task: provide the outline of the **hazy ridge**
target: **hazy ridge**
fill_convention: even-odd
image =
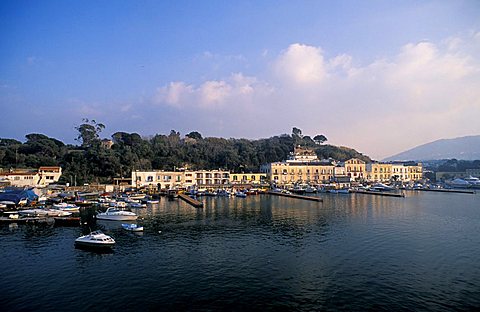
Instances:
[[[475,160],[480,159],[480,135],[468,136],[449,139],[442,139],[421,145],[384,159],[384,161],[407,160],[427,160],[450,159],[454,158],[460,160]]]

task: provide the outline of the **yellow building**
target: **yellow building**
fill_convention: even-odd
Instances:
[[[375,182],[387,182],[391,180],[392,172],[392,164],[384,163],[373,163],[369,164],[366,164],[366,177],[368,181]]]
[[[408,173],[410,181],[418,181],[422,179],[423,179],[423,165],[420,163],[416,164],[411,164],[406,165],[407,169],[408,169]]]
[[[357,181],[362,180],[366,178],[366,163],[362,160],[355,158],[351,158],[353,159],[346,160],[344,164],[346,175],[349,176],[352,181]]]
[[[397,181],[403,182],[418,181],[423,178],[423,167],[421,163],[413,164],[415,163],[406,163],[408,164],[400,163],[392,163],[392,180]]]
[[[280,162],[275,163],[271,163],[269,168],[270,180],[276,184],[280,184],[282,185],[299,183],[316,184],[326,183],[333,179],[335,166],[331,163],[313,162],[302,163]]]
[[[230,183],[233,184],[258,184],[263,183],[267,181],[267,174],[265,173],[231,173],[230,176]]]

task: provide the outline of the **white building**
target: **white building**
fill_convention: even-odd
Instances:
[[[167,189],[188,188],[194,186],[222,185],[229,184],[230,173],[229,171],[215,170],[185,171],[162,171],[158,170],[154,171],[132,171],[132,187],[145,187],[150,186],[162,189]]]
[[[50,184],[58,181],[62,174],[62,170],[61,167],[53,166],[43,166],[36,170],[22,169],[18,169],[0,172],[0,180],[3,185],[8,185],[18,187],[44,187]]]

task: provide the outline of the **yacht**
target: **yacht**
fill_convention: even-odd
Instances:
[[[480,187],[480,179],[472,176],[470,176],[466,178],[463,179],[466,181],[472,186],[478,188],[476,187]]]
[[[78,237],[75,241],[75,245],[88,247],[105,248],[110,248],[114,246],[115,242],[115,240],[111,237],[98,230],[94,231],[87,235],[85,235]]]
[[[109,220],[118,221],[135,220],[139,217],[134,213],[130,211],[125,211],[110,207],[105,212],[99,213],[97,214],[96,218],[100,220]]]

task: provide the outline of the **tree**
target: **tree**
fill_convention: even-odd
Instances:
[[[314,140],[316,144],[321,144],[327,141],[327,138],[323,135],[319,135],[321,134],[317,135],[312,139]]]
[[[198,132],[197,131],[193,131],[189,133],[186,136],[186,137],[197,140],[201,140],[202,139],[202,135]]]
[[[75,140],[81,142],[82,147],[89,147],[96,144],[100,143],[99,136],[100,132],[105,128],[105,125],[101,123],[97,123],[94,119],[90,120],[84,117],[83,121],[84,123],[79,126],[75,127],[75,128],[79,133]]]
[[[301,145],[302,141],[302,130],[298,129],[300,128],[293,127],[292,132],[292,136],[294,143],[295,146],[300,145]]]
[[[301,138],[302,136],[302,130],[298,129],[300,128],[293,127],[292,132],[292,136],[295,137]]]

